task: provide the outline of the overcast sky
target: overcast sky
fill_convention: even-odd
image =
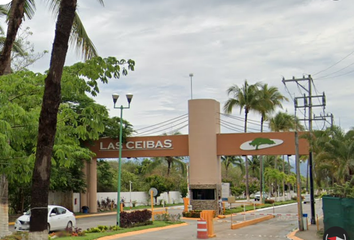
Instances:
[[[115,92],[122,96],[117,103],[126,105],[125,93],[134,93],[131,109],[124,111],[123,118],[132,123],[136,130],[176,118],[176,122],[168,122],[163,132],[177,130],[185,125],[188,101],[191,97],[191,79],[188,74],[193,73],[192,84],[193,99],[215,99],[223,105],[228,98],[226,89],[235,84],[241,86],[246,79],[250,83],[261,82],[278,87],[280,92],[291,100],[284,104],[284,110],[294,115],[294,105],[291,98],[300,97],[305,93],[304,89],[297,87],[295,83],[287,83],[285,88],[281,78],[289,79],[293,77],[300,78],[304,75],[312,74],[314,81],[313,95],[321,95],[324,91],[328,99],[324,115],[333,113],[335,124],[347,130],[354,126],[353,93],[354,83],[351,79],[354,75],[354,1],[350,0],[242,0],[105,0],[105,8],[94,0],[78,0],[78,11],[88,33],[102,57],[113,57],[136,60],[136,69],[127,76],[112,81],[107,85],[101,85],[101,93],[95,100],[110,109],[110,116],[119,116],[119,109],[113,109],[111,94]],[[33,20],[26,20],[23,26],[29,26],[34,35],[29,39],[34,45],[36,51],[51,50],[54,35],[55,19],[49,12],[42,1],[37,0],[37,11]],[[234,118],[222,117],[224,126],[222,132],[242,132],[243,121],[237,117],[245,116],[238,109],[234,109]],[[48,69],[50,53],[30,68],[34,72],[43,72]],[[81,60],[71,48],[65,65],[70,65]],[[321,121],[316,121],[313,129],[321,129],[325,124]],[[259,114],[250,114],[250,120],[260,121]],[[250,125],[250,131],[255,132],[259,128],[259,124]],[[314,112],[318,117],[324,109],[316,107]],[[298,116],[304,119],[303,112],[297,111]],[[188,133],[188,128],[179,129],[183,133]],[[161,134],[158,129],[151,134]]]

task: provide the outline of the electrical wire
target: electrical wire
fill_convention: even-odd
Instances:
[[[184,122],[188,121],[188,119],[186,120],[183,119],[187,118],[187,115],[184,115],[183,118],[179,117],[179,120],[178,118],[174,118],[170,120],[162,122],[165,124],[161,124],[158,126],[155,125],[159,125],[157,124],[155,124],[151,126],[143,128],[141,129],[146,129],[152,127],[152,126],[157,126],[155,127],[154,127],[150,129],[140,132],[137,129],[136,134],[142,135],[140,134],[145,134],[152,131],[156,130],[162,127],[164,127],[171,124],[179,121],[184,120]]]
[[[148,136],[156,135],[160,135],[166,132],[166,130],[168,130],[169,129],[185,123],[189,121],[187,120],[184,121],[179,123],[172,126],[169,126],[163,129],[161,129],[157,131],[151,133],[150,131],[146,131],[146,132],[139,133],[139,136],[143,136],[150,135]],[[157,134],[158,133],[160,134]]]
[[[158,125],[166,123],[179,118],[187,117],[188,115],[188,113],[184,114],[179,116],[165,121],[152,125],[138,129],[135,131],[140,131],[144,129],[150,128]]]
[[[317,79],[324,79],[333,78],[331,79],[335,78],[347,75],[354,72],[354,70],[351,70],[351,71],[335,76],[331,76],[319,78]]]
[[[354,65],[354,63],[352,63],[336,71],[329,74],[323,76],[319,76],[318,79],[323,79],[327,78],[332,75],[342,71],[343,70],[353,65]]]
[[[320,73],[328,70],[335,66],[347,58],[354,53],[354,49],[353,51],[337,62],[326,68],[312,75],[314,76]]]
[[[233,124],[228,122],[221,119],[220,120],[220,125],[225,127],[231,130],[233,130],[237,132],[243,132],[244,130],[243,128],[239,127],[236,125],[236,126]]]
[[[246,121],[243,119],[245,118],[234,116],[234,115],[219,113],[223,116],[238,120],[242,122]],[[259,120],[257,121],[258,120],[253,120],[248,118],[247,121],[248,124],[251,124],[259,126],[261,125]],[[264,122],[266,122],[265,120]]]
[[[167,135],[173,135],[173,134],[178,132],[182,129],[188,126],[188,124],[186,124],[180,127],[181,128],[174,129],[174,130],[167,133]]]

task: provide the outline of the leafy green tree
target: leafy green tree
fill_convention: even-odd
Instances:
[[[153,187],[157,189],[158,190],[158,194],[155,197],[155,202],[157,201],[157,197],[162,193],[164,192],[168,192],[172,190],[174,190],[175,186],[173,181],[172,181],[168,178],[158,175],[152,175],[148,177],[144,180],[148,183],[149,187],[150,188],[146,190],[148,191],[151,188]],[[150,194],[149,192],[148,194]]]
[[[113,185],[113,183],[112,179],[114,179],[114,175],[111,167],[108,162],[101,159],[97,161],[97,191],[100,192],[105,192],[116,191],[115,189],[115,185]]]
[[[240,114],[244,108],[245,115],[245,119],[244,132],[247,133],[247,125],[248,115],[251,110],[255,110],[259,108],[260,103],[258,95],[258,87],[262,85],[260,83],[256,83],[252,85],[248,84],[246,79],[242,87],[235,85],[228,87],[227,94],[232,96],[226,102],[224,106],[224,112],[230,114],[235,106],[240,108]],[[249,176],[248,169],[248,162],[249,161],[245,160],[245,164],[246,186],[246,193],[247,201],[249,201],[249,187],[248,180]]]

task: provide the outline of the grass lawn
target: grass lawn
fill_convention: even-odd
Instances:
[[[109,236],[119,234],[130,232],[154,228],[163,227],[179,224],[184,223],[182,222],[173,222],[175,223],[160,221],[155,221],[154,220],[153,225],[149,225],[131,228],[123,228],[117,231],[94,233],[86,233],[86,236],[65,237],[61,237],[58,239],[65,240],[92,240],[97,239],[101,237]]]
[[[253,205],[246,205],[245,208],[246,211],[250,211],[256,209],[266,208],[276,206],[293,203],[295,203],[298,201],[294,200],[289,200],[287,201],[275,202],[272,204],[259,204],[255,206]],[[235,207],[237,208],[226,209],[224,214],[227,215],[234,213],[237,213],[245,211],[243,207]]]

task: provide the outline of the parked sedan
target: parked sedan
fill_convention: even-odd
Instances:
[[[71,228],[75,227],[76,223],[76,220],[74,214],[70,211],[64,207],[55,205],[48,205],[48,222],[47,224],[48,232],[58,230],[63,230],[67,228]],[[28,231],[29,229],[30,217],[30,210],[26,212],[16,220],[15,225],[14,227],[16,231]]]
[[[257,192],[255,195],[254,201],[255,200],[256,201],[260,201],[260,192]],[[262,196],[265,200],[266,199],[268,198],[268,194],[265,192],[263,192]]]

